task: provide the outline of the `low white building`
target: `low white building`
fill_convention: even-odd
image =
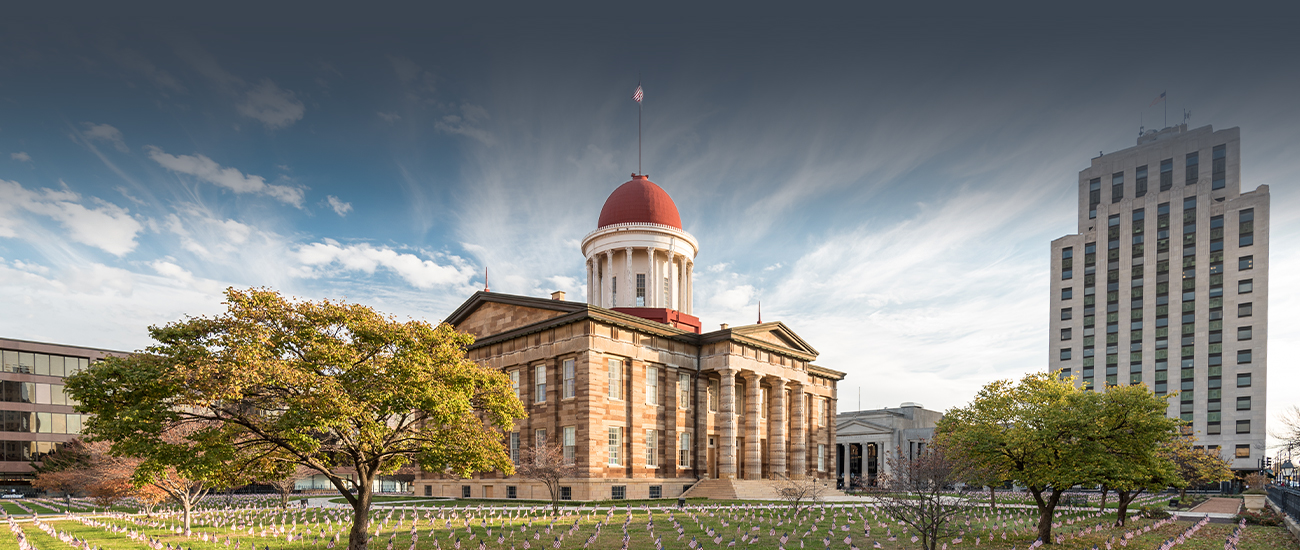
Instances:
[[[839,413],[836,418],[836,465],[837,479],[841,487],[863,487],[876,486],[880,478],[888,472],[889,458],[900,452],[905,457],[920,453],[932,438],[937,424],[944,414],[940,412],[926,409],[918,403],[907,402],[896,408],[887,408]]]

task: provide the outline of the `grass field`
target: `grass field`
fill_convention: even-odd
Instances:
[[[682,510],[634,504],[599,510],[591,505],[568,507],[553,519],[542,505],[507,507],[496,501],[491,505],[412,505],[373,512],[370,548],[378,550],[455,550],[636,549],[723,550],[738,547],[748,550],[806,549],[819,550],[887,549],[896,550],[921,548],[906,528],[867,505],[816,506],[793,517],[788,506],[771,504],[691,504]],[[179,533],[179,515],[169,512],[149,518],[131,515],[54,517],[16,524],[37,550],[64,550],[82,541],[102,550],[140,550],[171,547],[192,550],[308,550],[346,547],[350,509],[281,510],[248,503],[242,508],[197,511],[191,537]],[[1060,513],[1054,532],[1062,549],[1121,548],[1151,549],[1189,529],[1193,523],[1134,518],[1124,528],[1110,527],[1115,515],[1089,510]],[[954,524],[960,529],[941,539],[949,550],[1026,548],[1036,539],[1033,511],[1005,509],[993,511],[979,505]],[[1300,550],[1283,528],[1246,526],[1238,548],[1246,550]],[[1236,525],[1209,523],[1187,538],[1177,550],[1219,550]],[[7,529],[0,537],[0,548],[16,548],[18,539]]]

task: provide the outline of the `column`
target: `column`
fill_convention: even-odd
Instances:
[[[678,382],[679,369],[671,365],[666,365],[662,370],[663,376],[660,393],[664,396],[661,402],[664,419],[660,435],[660,447],[664,456],[660,466],[659,477],[677,477],[680,453],[678,451],[681,430],[678,421],[678,417],[680,393]]]
[[[833,398],[827,398],[826,403],[827,425],[825,434],[825,438],[829,449],[834,448],[839,451],[835,446],[836,438],[836,423],[837,399]],[[847,465],[848,455],[828,457],[828,460],[834,460],[837,465],[843,459]]]
[[[593,262],[590,258],[586,261],[587,281],[587,291],[586,302],[589,304],[594,304],[593,297]]]
[[[779,378],[773,378],[769,393],[772,401],[769,405],[769,457],[770,469],[775,479],[787,474],[786,467],[786,447],[787,443],[785,381]]]
[[[686,264],[686,274],[685,278],[686,282],[686,295],[684,300],[684,312],[688,314],[693,314],[693,261],[688,260]]]
[[[655,261],[654,252],[654,247],[646,248],[646,307],[659,307],[659,293],[656,293],[654,282],[659,280],[659,262]]]
[[[614,269],[614,252],[612,249],[606,252],[607,260],[607,265],[602,274],[602,285],[605,287],[603,291],[602,307],[610,308],[614,307],[613,301],[614,291],[614,283],[613,279]]]
[[[721,376],[719,410],[716,417],[719,427],[719,451],[718,461],[719,477],[723,479],[735,479],[737,473],[735,452],[736,418],[734,407],[735,403],[735,381],[736,371],[731,369],[725,369],[718,371]]]
[[[803,384],[796,382],[792,384],[791,401],[791,421],[790,432],[791,444],[789,461],[790,477],[794,479],[805,479],[807,471],[806,460],[807,456],[806,435],[807,419],[805,409],[805,392]]]
[[[745,373],[744,379],[746,383],[745,387],[747,394],[745,406],[745,434],[747,442],[745,450],[745,479],[757,480],[762,478],[760,416],[759,412],[761,396],[760,377],[757,373]]]
[[[636,288],[632,265],[633,248],[629,247],[625,249],[624,281],[625,279],[627,287],[626,297],[623,302],[628,307],[635,307],[636,303],[635,298]]]
[[[694,416],[695,422],[695,431],[693,440],[694,446],[694,453],[692,465],[693,474],[701,478],[705,477],[708,472],[708,450],[707,446],[708,440],[708,410],[707,395],[709,380],[697,369],[693,377],[694,386],[692,395],[691,408],[688,414]],[[694,365],[698,369],[698,362]]]

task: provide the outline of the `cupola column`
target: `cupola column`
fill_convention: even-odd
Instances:
[[[630,247],[625,248],[624,277],[625,282],[627,288],[623,302],[628,307],[636,307],[636,302],[635,298],[636,288],[635,278],[632,263],[633,253],[634,249]]]
[[[585,263],[586,265],[587,283],[586,302],[590,304],[594,303],[593,282],[593,261],[589,257]]]
[[[656,255],[656,248],[650,246],[647,250],[647,270],[646,307],[661,307],[657,298],[659,293],[656,292],[658,276],[658,265]]]

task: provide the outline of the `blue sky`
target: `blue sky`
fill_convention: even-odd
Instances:
[[[1293,38],[1297,9],[1265,5],[1229,10],[1221,4],[1099,4],[1058,11],[1031,3],[996,7],[955,4],[801,8],[647,6],[635,12],[607,6],[512,6],[478,12],[446,7],[225,4],[208,10],[140,3],[133,6],[18,7],[0,23],[0,311],[0,335],[127,350],[147,346],[146,325],[217,311],[223,287],[268,286],[301,298],[348,298],[396,315],[439,320],[483,284],[483,269],[491,269],[493,290],[538,296],[560,289],[581,297],[585,274],[578,243],[592,229],[604,198],[636,168],[636,105],[629,98],[639,78],[644,84],[644,171],[675,198],[687,230],[700,240],[694,304],[706,327],[753,322],[761,299],[766,320],[783,320],[822,352],[820,364],[850,373],[841,387],[840,410],[875,408],[914,400],[939,410],[966,402],[983,383],[1043,368],[1047,359],[1049,241],[1074,231],[1075,181],[1093,155],[1132,146],[1139,126],[1161,127],[1163,108],[1147,106],[1166,89],[1171,124],[1190,108],[1192,126],[1242,127],[1243,191],[1269,183],[1273,196],[1270,415],[1295,403],[1299,277],[1295,177],[1300,169],[1300,43]]]

